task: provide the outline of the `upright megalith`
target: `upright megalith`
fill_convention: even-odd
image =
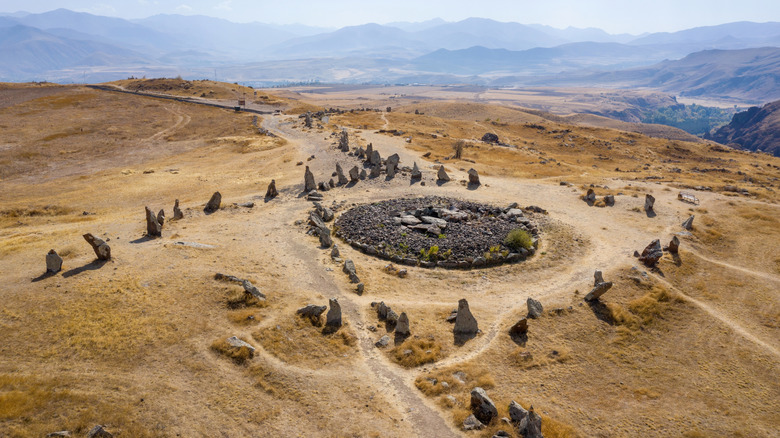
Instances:
[[[422,179],[422,174],[416,162],[415,161],[411,172],[411,180],[413,181]]]
[[[694,215],[692,215],[682,223],[682,226],[685,230],[690,231],[694,228],[693,227]]]
[[[381,172],[381,166],[377,165],[371,168],[370,175],[369,173],[370,178],[376,178],[380,176]]]
[[[307,128],[311,128],[312,126],[312,117],[311,112],[306,112],[304,116],[304,126]]]
[[[474,169],[472,168],[468,170],[469,182],[468,184],[471,186],[477,186],[481,185],[478,172]]]
[[[365,156],[367,160],[370,160],[371,156],[373,152],[373,147],[372,143],[369,143],[367,146],[365,153]]]
[[[147,228],[147,235],[151,237],[160,237],[163,225],[149,208],[145,207],[146,220]],[[162,215],[163,211],[161,209],[160,214]],[[162,216],[163,221],[164,221],[164,216]]]
[[[356,273],[356,269],[355,265],[353,261],[348,259],[344,261],[343,272],[349,276],[351,282],[356,284],[361,282]]]
[[[393,178],[397,170],[400,160],[399,154],[393,154],[386,159],[386,171],[388,178]]]
[[[356,166],[355,166],[349,170],[350,181],[354,183],[359,181],[360,177],[359,171],[360,172],[359,168]]]
[[[541,417],[534,412],[533,405],[527,411],[520,405],[514,401],[511,401],[508,409],[511,423],[516,427],[519,434],[525,438],[543,438],[541,431]]]
[[[653,213],[654,211],[654,206],[655,198],[651,195],[650,194],[646,194],[645,200],[644,209],[647,213]]]
[[[338,162],[336,165],[336,170],[338,182],[339,185],[344,185],[348,183],[349,182],[345,175],[341,166]]]
[[[348,133],[346,129],[342,129],[342,130],[339,137],[339,149],[344,152],[349,152],[349,138]]]
[[[316,184],[313,173],[310,170],[309,166],[306,166],[305,171],[304,180],[305,186],[303,191],[308,192],[316,190]]]
[[[92,247],[98,259],[102,261],[106,261],[111,259],[111,251],[110,247],[106,242],[90,233],[88,233],[83,235],[83,237]]]
[[[212,196],[204,208],[204,212],[208,214],[213,213],[220,209],[222,196],[221,196],[220,192],[216,191]]]
[[[457,334],[466,334],[470,335],[478,333],[478,325],[476,320],[470,311],[469,305],[466,299],[460,299],[458,303],[458,308],[453,331]]]
[[[334,245],[332,239],[330,229],[326,227],[318,229],[318,234],[320,245],[324,248],[329,248]]]
[[[594,286],[596,286],[600,283],[603,283],[604,281],[602,272],[600,270],[596,270],[594,273]]]
[[[587,192],[585,197],[585,201],[591,204],[595,202],[596,201],[596,197],[595,192],[593,188],[589,188]]]
[[[395,331],[396,335],[402,337],[406,337],[410,336],[410,330],[408,317],[406,313],[402,312],[398,319],[395,327]]]
[[[677,236],[673,236],[673,237],[668,246],[668,251],[673,254],[678,254],[680,242]]]
[[[450,181],[450,178],[446,172],[444,167],[445,166],[441,165],[438,170],[437,175],[437,180],[441,182],[446,182]]]
[[[342,326],[342,313],[340,305],[337,298],[329,298],[329,308],[328,312],[326,316],[326,327],[336,329]]]
[[[179,200],[177,199],[176,198],[175,203],[173,209],[173,220],[178,220],[183,219],[184,216],[182,211],[179,206]]]
[[[63,260],[57,253],[53,248],[46,254],[46,267],[47,265],[46,273],[56,273],[60,271],[62,266]]]
[[[369,156],[369,163],[373,166],[380,166],[381,164],[381,158],[380,154],[378,150],[373,150]]]
[[[482,423],[488,426],[494,418],[498,415],[497,409],[493,401],[489,398],[484,389],[480,387],[475,387],[470,394],[470,407],[473,415]]]
[[[274,198],[278,196],[278,192],[276,187],[275,180],[271,179],[273,180],[269,183],[265,197],[269,199]]]
[[[605,195],[603,199],[605,205],[610,207],[615,205],[615,200],[614,195]]]
[[[543,312],[543,307],[540,301],[535,300],[529,297],[527,300],[528,317],[533,319],[541,317]]]
[[[648,267],[654,267],[657,263],[659,259],[663,256],[663,250],[660,243],[660,239],[656,239],[649,244],[643,251],[639,257],[639,261],[646,265]]]

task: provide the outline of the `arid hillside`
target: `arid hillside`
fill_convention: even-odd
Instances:
[[[780,157],[780,100],[766,104],[762,107],[752,107],[746,111],[736,114],[728,125],[722,127],[712,135],[711,139],[723,144],[728,144],[736,148],[757,152],[765,152]]]
[[[780,159],[709,143],[657,138],[470,99],[426,99],[346,92],[326,96],[294,90],[258,90],[246,106],[269,114],[233,111],[232,84],[135,80],[111,84],[137,94],[82,87],[26,84],[0,86],[0,339],[0,437],[37,437],[62,430],[83,437],[98,424],[116,437],[243,436],[458,437],[533,436],[517,416],[532,406],[545,437],[720,436],[774,437],[780,418],[780,247]],[[449,200],[425,210],[392,212],[350,243],[336,224],[353,207],[421,197]],[[487,243],[483,255],[449,270],[446,248],[474,242],[453,242],[464,225]],[[510,219],[539,238],[515,247],[493,224]],[[83,236],[89,232],[110,246],[110,260],[100,260]],[[657,262],[642,263],[634,256],[657,238],[662,247]],[[481,202],[478,221],[447,206]],[[150,97],[144,93],[186,96],[227,108]],[[596,270],[613,286],[596,300],[584,299],[600,283]],[[433,243],[420,254],[409,252],[406,241],[411,236]],[[475,388],[481,388],[496,408],[475,409]],[[62,260],[62,269],[47,273],[47,255],[53,249]],[[380,156],[376,166],[359,157],[370,146]],[[379,245],[362,245],[361,235],[388,238]],[[319,191],[315,196],[305,186],[307,170]],[[222,195],[215,209],[204,208],[216,191]],[[155,234],[160,209],[164,215],[160,236]],[[471,168],[478,173],[479,183],[469,183]],[[396,255],[397,262],[377,257],[377,253]],[[450,181],[437,177],[443,167]],[[272,180],[279,194],[268,193]]]

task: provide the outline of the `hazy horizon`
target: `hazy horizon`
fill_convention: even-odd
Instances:
[[[391,8],[366,7],[366,2],[355,0],[336,0],[329,2],[314,2],[302,0],[289,0],[283,4],[277,2],[242,0],[148,0],[95,2],[86,0],[43,0],[32,3],[27,0],[5,0],[2,13],[28,12],[40,13],[62,8],[79,12],[130,19],[138,19],[160,14],[204,15],[236,22],[259,22],[283,25],[296,24],[329,28],[337,28],[369,23],[420,22],[440,18],[451,23],[472,17],[527,24],[540,24],[562,29],[569,27],[584,28],[598,28],[613,34],[629,33],[633,35],[656,32],[672,32],[700,26],[708,26],[739,21],[752,21],[757,22],[780,21],[780,3],[775,0],[743,0],[739,10],[734,10],[734,2],[722,0],[666,0],[627,2],[600,0],[585,2],[574,0],[550,0],[544,3],[539,2],[503,0],[484,1],[477,4],[471,1],[427,1],[396,0]]]

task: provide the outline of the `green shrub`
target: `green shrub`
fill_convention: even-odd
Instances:
[[[522,229],[518,228],[513,230],[509,233],[504,241],[504,245],[515,250],[519,250],[521,248],[529,249],[533,246],[533,242],[531,237],[528,232]]]

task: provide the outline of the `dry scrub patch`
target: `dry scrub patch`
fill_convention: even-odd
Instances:
[[[325,334],[322,327],[313,325],[308,319],[301,318],[294,316],[284,316],[279,320],[253,333],[253,338],[269,353],[288,363],[309,368],[317,368],[325,364],[333,365],[348,362],[354,359],[357,353],[357,340],[349,325],[345,324],[335,333]]]

